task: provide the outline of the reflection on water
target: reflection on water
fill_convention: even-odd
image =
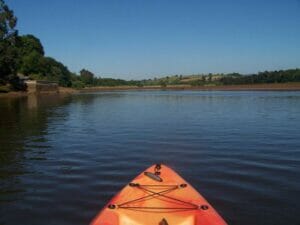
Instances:
[[[0,173],[1,183],[0,202],[13,201],[20,198],[25,191],[25,186],[23,186],[20,177],[30,172],[25,165],[26,160],[43,160],[45,151],[49,148],[45,135],[47,134],[48,120],[55,113],[50,109],[66,104],[67,100],[68,99],[57,96],[42,96],[38,97],[34,95],[29,95],[28,97],[7,99],[0,99],[0,144],[1,148],[0,155]]]
[[[174,168],[199,190],[215,207],[230,224],[263,224],[300,224],[297,213],[300,209],[300,131],[300,92],[269,92],[143,91],[125,91],[85,94],[63,97],[47,95],[38,97],[34,96],[0,100],[0,224],[87,224],[108,200],[124,185],[137,174],[153,163],[162,162]]]

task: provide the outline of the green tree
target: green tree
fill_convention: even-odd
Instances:
[[[19,36],[18,39],[17,43],[18,51],[18,71],[27,75],[40,72],[38,70],[39,65],[36,65],[40,63],[41,59],[44,55],[44,50],[42,45],[39,39],[32,35],[25,35],[23,36]]]
[[[165,80],[161,80],[160,82],[160,86],[163,88],[167,87],[167,82]]]
[[[65,66],[61,63],[50,57],[43,57],[43,59],[41,63],[41,73],[44,77],[46,80],[55,81],[59,83],[59,85],[67,87],[71,86],[71,74],[67,67]]]
[[[22,73],[26,75],[36,74],[40,74],[42,69],[42,65],[43,56],[41,55],[36,51],[33,51],[29,53],[24,55],[21,60],[21,64],[19,70]]]
[[[44,55],[44,49],[39,39],[33,35],[24,35],[18,37],[18,44],[19,54],[22,56],[27,55],[34,51],[35,51],[41,55]]]
[[[0,0],[0,82],[3,83],[9,82],[15,86],[19,83],[18,82],[16,77],[17,63],[17,52],[16,43],[17,31],[15,28],[17,22],[17,18],[14,15],[13,11],[9,9],[9,7],[5,4],[4,0]]]
[[[82,69],[80,72],[80,77],[83,83],[87,85],[92,85],[94,82],[94,74],[91,72],[85,69]]]
[[[0,40],[6,40],[12,42],[14,42],[13,41],[17,35],[17,31],[15,28],[17,22],[17,18],[14,15],[13,11],[9,9],[9,7],[5,4],[4,0],[0,0]]]

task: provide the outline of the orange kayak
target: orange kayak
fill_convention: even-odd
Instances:
[[[110,201],[91,223],[91,225],[225,225],[227,224],[207,201],[196,190],[174,171],[170,168],[161,164],[157,164],[150,167],[134,179],[115,196]]]

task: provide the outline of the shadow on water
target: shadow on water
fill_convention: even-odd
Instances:
[[[65,107],[72,102],[74,111],[78,108],[86,109],[87,106],[92,105],[95,100],[102,96],[84,95],[63,96],[57,95],[30,95],[22,98],[1,98],[0,101],[0,195],[0,224],[12,224],[27,220],[29,224],[40,224],[41,219],[44,215],[37,216],[37,220],[31,217],[35,212],[39,212],[39,204],[43,204],[42,198],[38,193],[36,197],[33,192],[41,191],[52,192],[49,187],[42,189],[47,185],[54,183],[49,175],[40,166],[49,159],[49,155],[55,146],[48,138],[56,132],[48,126],[60,124],[68,116],[69,112]],[[60,165],[55,162],[54,165],[59,168],[61,173],[69,173],[70,166],[66,165]],[[50,199],[47,197],[46,202]],[[46,163],[46,167],[50,165]],[[63,134],[58,135],[63,136]]]
[[[0,149],[0,179],[1,188],[0,197],[0,204],[22,198],[22,193],[26,192],[25,188],[22,184],[22,179],[19,178],[28,173],[32,173],[25,163],[28,160],[45,160],[45,153],[49,147],[47,144],[46,136],[48,132],[48,122],[55,114],[55,108],[69,103],[70,99],[66,97],[47,95],[42,96],[30,95],[26,97],[7,99],[0,99]],[[62,115],[60,119],[64,119]]]

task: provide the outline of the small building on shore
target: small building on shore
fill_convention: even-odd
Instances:
[[[27,92],[30,93],[34,93],[38,94],[43,93],[58,93],[59,91],[59,87],[57,82],[46,81],[40,80],[26,80],[25,83],[27,87]]]
[[[18,77],[21,84],[25,84],[26,82],[27,81],[31,79],[27,76],[21,73],[18,73],[17,76]]]
[[[17,75],[19,79],[21,85],[25,85],[28,93],[38,93],[36,94],[43,93],[58,93],[59,91],[59,87],[57,82],[48,81],[42,80],[31,80],[30,77],[25,75],[21,73],[18,73]]]

